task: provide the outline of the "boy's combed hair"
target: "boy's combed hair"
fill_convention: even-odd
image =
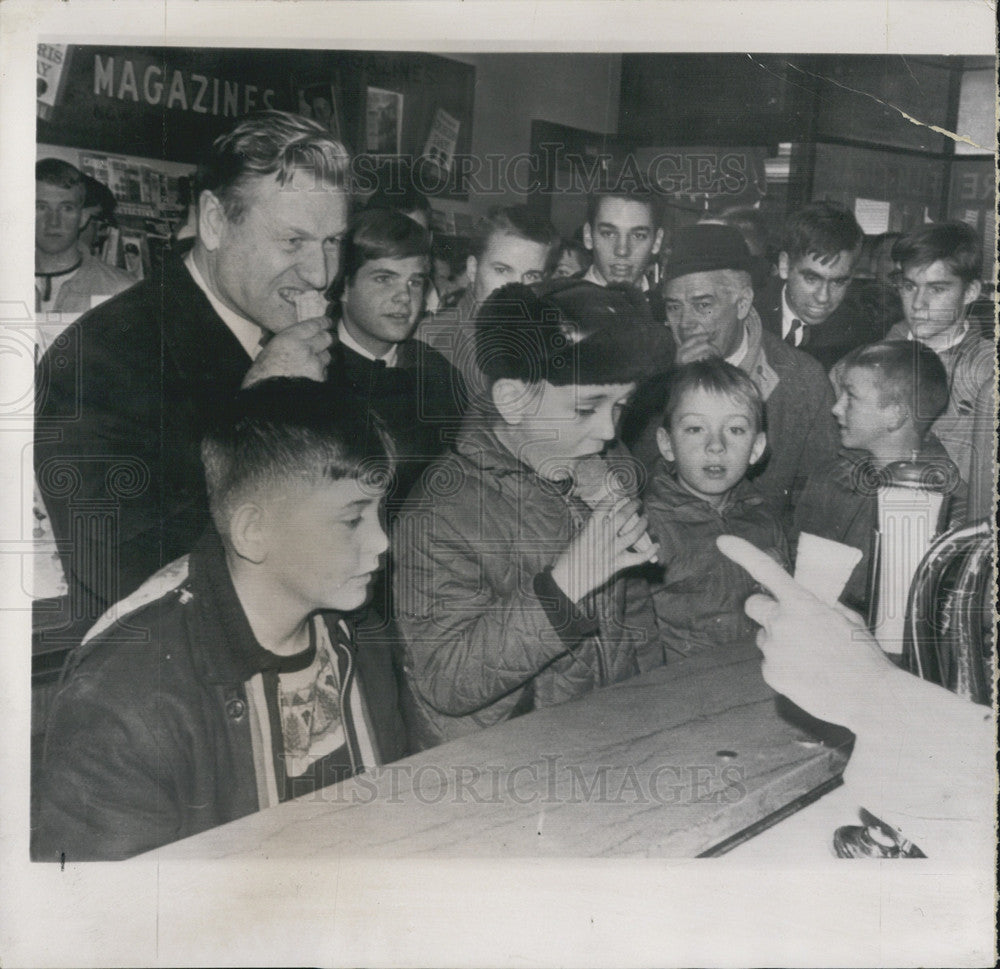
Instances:
[[[979,280],[983,271],[983,254],[978,235],[969,225],[956,221],[921,225],[905,234],[894,243],[891,254],[892,260],[904,269],[908,266],[923,267],[941,261],[966,284]]]
[[[355,217],[344,241],[341,259],[341,272],[340,287],[346,282],[352,282],[358,270],[368,262],[380,259],[400,259],[422,256],[431,257],[431,234],[415,221],[397,210],[382,208],[364,211]]]
[[[829,201],[818,201],[806,205],[792,213],[786,221],[783,228],[780,249],[793,261],[808,256],[831,260],[844,251],[853,252],[860,249],[864,235],[853,213],[845,207]]]
[[[651,224],[654,230],[661,228],[662,214],[662,207],[660,196],[647,185],[641,184],[634,184],[599,188],[588,196],[586,223],[593,229],[601,202],[605,199],[617,199],[646,205],[649,209]]]
[[[729,397],[744,405],[752,418],[756,434],[765,430],[763,400],[757,387],[743,371],[718,357],[713,357],[685,364],[672,371],[668,389],[668,395],[661,424],[669,432],[674,417],[685,395],[696,390]]]
[[[849,353],[839,366],[845,373],[848,368],[864,368],[876,374],[882,405],[899,404],[907,407],[921,440],[946,407],[950,396],[947,371],[937,353],[918,340],[892,340],[859,347]]]
[[[46,158],[36,162],[36,181],[61,188],[73,188],[79,186],[84,191],[80,194],[85,194],[86,189],[83,173],[73,165],[60,159],[52,158]]]
[[[667,328],[653,322],[644,296],[632,287],[602,287],[581,280],[569,279],[542,285],[539,291],[521,284],[508,284],[495,291],[478,310],[476,318],[476,362],[491,384],[500,379],[515,379],[529,384],[544,380],[556,386],[625,384],[639,381],[657,371],[668,369],[672,348]]]
[[[220,534],[227,535],[232,513],[242,501],[297,484],[316,484],[324,480],[358,479],[375,494],[384,493],[390,481],[394,460],[392,443],[378,419],[346,396],[332,394],[326,385],[306,378],[275,377],[241,390],[222,408],[202,440],[201,451],[211,514]]]
[[[228,133],[215,140],[206,163],[199,171],[199,189],[211,191],[221,202],[227,218],[232,222],[239,222],[247,208],[244,190],[247,182],[255,178],[273,176],[284,187],[299,170],[309,171],[319,181],[333,188],[349,189],[350,160],[346,148],[317,123],[300,115],[274,110],[266,110],[247,115]]]
[[[556,258],[560,237],[549,221],[534,214],[525,206],[498,207],[490,209],[485,217],[477,224],[473,241],[472,254],[478,260],[482,258],[491,239],[497,235],[509,235],[549,247],[549,255],[545,271],[550,271]]]

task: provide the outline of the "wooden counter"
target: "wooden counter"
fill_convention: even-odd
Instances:
[[[838,783],[853,739],[847,731],[828,727],[823,740],[778,712],[790,706],[767,687],[760,674],[760,653],[748,650],[703,653],[558,707],[542,710],[424,752],[378,770],[146,854],[143,860],[239,857],[544,857],[645,856],[690,857],[721,852],[741,840],[741,833],[759,831]]]

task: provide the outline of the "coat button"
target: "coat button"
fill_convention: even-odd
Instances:
[[[234,720],[238,720],[242,718],[246,710],[246,705],[243,700],[234,698],[227,701],[225,709],[228,716]]]

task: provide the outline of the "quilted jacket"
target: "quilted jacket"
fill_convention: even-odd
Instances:
[[[620,574],[576,606],[561,592],[548,571],[591,512],[567,489],[546,480],[518,461],[488,429],[465,431],[452,454],[433,463],[410,495],[394,534],[395,598],[398,625],[405,641],[406,684],[404,702],[412,744],[427,747],[509,719],[531,709],[556,704],[662,663],[662,651],[639,632],[625,626],[625,581]]]

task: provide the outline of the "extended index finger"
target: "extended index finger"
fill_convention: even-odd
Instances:
[[[800,595],[805,591],[774,559],[747,541],[732,535],[717,536],[716,543],[720,551],[734,562],[742,567],[759,583],[763,586],[779,601],[792,595]]]

